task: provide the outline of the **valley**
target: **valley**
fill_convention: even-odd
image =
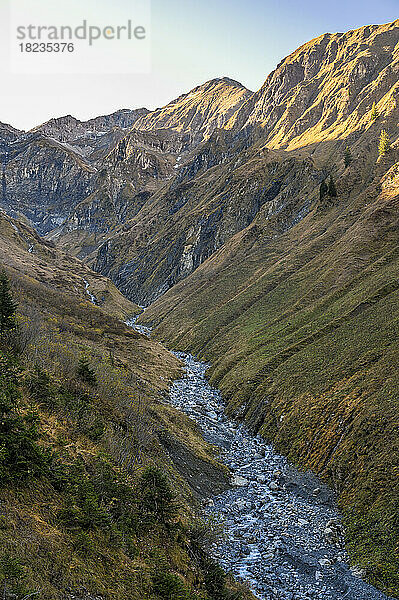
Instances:
[[[0,339],[1,355],[19,365],[18,383],[7,361],[2,391],[18,398],[20,415],[38,414],[41,432],[37,444],[52,456],[40,477],[6,481],[0,491],[0,542],[8,551],[0,560],[18,560],[27,582],[24,595],[40,590],[44,600],[249,600],[255,597],[268,600],[373,600],[399,597],[399,388],[398,369],[399,301],[399,20],[382,25],[369,25],[343,33],[326,33],[306,43],[282,60],[255,93],[230,77],[213,78],[158,109],[124,109],[83,122],[69,115],[55,118],[26,132],[0,122],[2,185],[0,209],[0,262],[11,285],[18,325]],[[162,516],[156,512],[158,487],[169,501]],[[19,580],[11,578],[14,597],[20,600]],[[65,556],[72,556],[73,570],[65,568]],[[31,543],[34,539],[35,559],[30,566]],[[52,574],[49,556],[58,555]]]

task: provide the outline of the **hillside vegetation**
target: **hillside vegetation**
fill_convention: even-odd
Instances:
[[[209,600],[252,597],[246,590],[240,591],[207,556],[203,549],[213,528],[197,520],[195,505],[210,487],[220,489],[227,485],[228,473],[216,461],[212,448],[204,442],[189,420],[162,402],[163,393],[180,371],[180,362],[160,345],[132,331],[113,314],[138,311],[125,299],[123,304],[109,281],[106,310],[92,304],[79,283],[82,271],[94,285],[107,282],[76,261],[38,241],[32,231],[18,222],[5,217],[1,222],[1,242],[16,251],[12,255],[1,249],[0,263],[6,266],[11,289],[4,274],[0,279],[0,450],[0,574],[4,600],[38,597],[46,600],[67,599]],[[202,472],[202,481],[191,486],[183,477],[188,468]],[[36,240],[33,254],[21,233]]]

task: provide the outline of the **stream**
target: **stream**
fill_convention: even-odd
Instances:
[[[387,596],[362,580],[362,571],[350,566],[343,544],[343,530],[333,494],[330,489],[309,472],[299,472],[261,438],[252,434],[242,425],[225,417],[225,407],[220,391],[210,386],[206,378],[207,364],[199,361],[189,354],[173,352],[185,365],[185,375],[172,384],[169,395],[171,404],[194,420],[200,428],[204,439],[219,448],[219,459],[231,469],[232,486],[225,492],[207,501],[204,511],[207,516],[223,522],[225,534],[219,542],[211,548],[212,557],[228,572],[248,583],[255,596],[261,600],[387,600]],[[150,329],[140,327],[140,332],[149,335]],[[133,319],[129,325],[137,329]]]

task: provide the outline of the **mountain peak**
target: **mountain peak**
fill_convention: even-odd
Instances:
[[[222,77],[219,77],[211,79],[194,89],[202,88],[206,88],[212,86],[219,86],[223,84],[229,87],[239,88],[250,92],[243,84],[231,78],[226,76]]]
[[[145,130],[165,129],[169,128],[180,132],[192,134],[194,142],[198,142],[209,137],[216,128],[222,128],[243,103],[252,96],[252,92],[240,83],[227,77],[212,79],[181,95],[163,108],[159,108],[143,117],[135,124],[135,128]]]
[[[23,131],[17,129],[10,125],[9,124],[0,122],[0,141],[11,142],[18,138],[18,137],[24,133]]]

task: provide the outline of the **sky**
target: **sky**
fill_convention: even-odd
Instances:
[[[117,14],[118,22],[125,17],[137,22],[137,7],[140,2],[151,3],[150,17],[146,23],[147,36],[145,42],[151,61],[143,59],[143,73],[137,65],[127,70],[125,63],[134,65],[133,48],[138,48],[140,42],[133,46],[124,42],[119,48],[120,60],[111,54],[105,61],[97,60],[96,72],[86,73],[84,60],[78,60],[69,74],[63,68],[52,73],[41,72],[40,60],[45,60],[45,56],[28,57],[30,61],[29,72],[14,72],[16,67],[11,67],[9,45],[16,51],[17,45],[9,14],[10,2],[23,2],[27,0],[0,0],[0,39],[9,46],[0,48],[3,58],[0,62],[0,121],[26,130],[53,117],[71,114],[82,120],[124,108],[136,108],[144,106],[151,109],[164,105],[181,94],[214,77],[228,76],[239,81],[252,90],[259,89],[266,77],[282,59],[303,43],[326,32],[345,31],[369,24],[390,22],[399,17],[399,0],[336,0],[329,2],[312,0],[95,0],[97,19],[107,24],[111,14]],[[72,18],[71,0],[29,0],[30,14],[25,12],[25,19],[33,19],[40,9],[43,20],[47,8],[56,6],[62,23],[68,23]],[[80,6],[90,14],[89,6],[94,0],[79,0]],[[105,42],[109,49],[113,42]],[[69,60],[67,54],[63,59],[65,63]]]

